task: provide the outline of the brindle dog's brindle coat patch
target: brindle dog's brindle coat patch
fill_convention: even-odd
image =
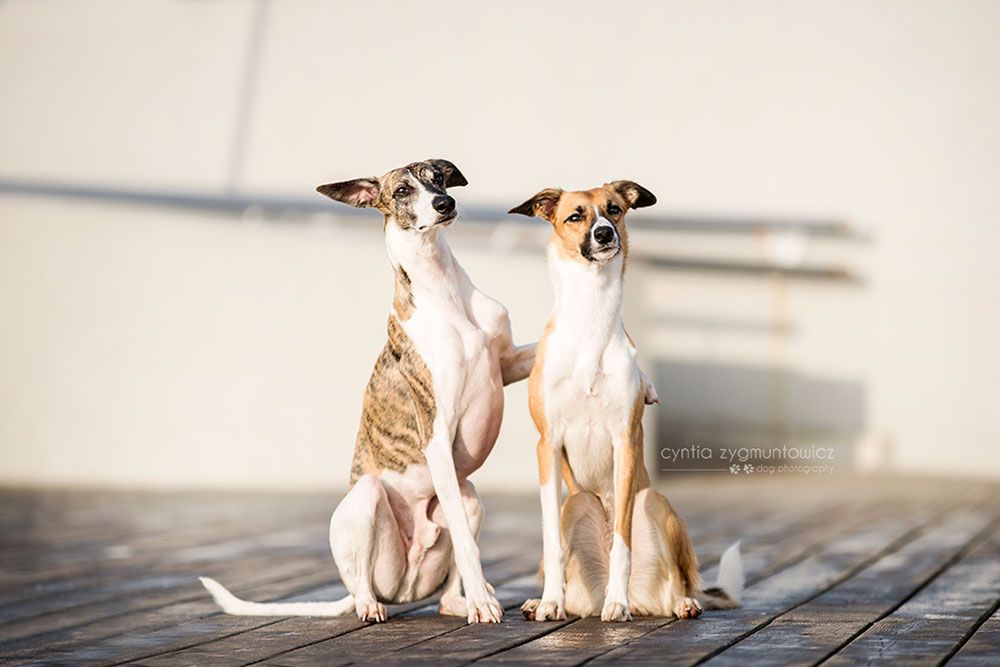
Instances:
[[[395,316],[388,318],[388,340],[376,363],[364,395],[362,415],[352,463],[351,486],[362,474],[390,470],[402,473],[411,464],[424,462],[424,451],[431,435],[436,409],[430,372]]]
[[[410,277],[402,267],[395,268],[395,278],[393,302],[393,308],[397,316],[403,320],[407,320],[411,316],[415,306]]]

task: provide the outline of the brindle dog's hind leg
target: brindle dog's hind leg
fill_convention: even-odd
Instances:
[[[406,570],[406,550],[396,518],[391,508],[385,489],[379,479],[372,475],[362,475],[333,513],[330,528],[330,540],[332,553],[345,586],[354,595],[356,613],[361,621],[384,622],[386,618],[385,606],[377,600],[393,600],[396,596]]]

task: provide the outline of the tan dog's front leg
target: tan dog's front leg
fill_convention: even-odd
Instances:
[[[465,594],[468,623],[490,622],[498,623],[502,620],[503,608],[491,592],[483,573],[479,552],[466,511],[455,469],[452,448],[455,430],[441,410],[435,420],[434,431],[426,451],[426,458],[435,491],[447,523],[454,551],[455,564],[460,575]]]
[[[609,561],[609,575],[604,604],[601,615],[602,621],[628,621],[632,620],[628,596],[628,585],[631,567],[631,543],[633,515],[636,489],[635,488],[636,468],[641,458],[637,449],[641,446],[641,436],[636,440],[635,427],[630,427],[627,433],[613,441],[613,456],[614,514],[613,537]]]
[[[639,371],[644,404],[647,405],[660,404],[660,399],[654,385],[648,375],[640,368]]]
[[[544,435],[537,448],[542,516],[543,520],[543,568],[544,580],[542,600],[533,599],[526,601],[522,607],[522,614],[530,621],[565,620],[565,577],[560,523],[561,493],[560,478],[557,473],[561,460],[561,448],[554,447]]]

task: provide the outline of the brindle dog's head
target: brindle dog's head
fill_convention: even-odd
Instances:
[[[540,216],[552,224],[560,255],[586,263],[594,262],[602,264],[612,259],[626,246],[627,236],[625,217],[627,209],[641,208],[655,204],[657,199],[650,191],[632,181],[620,180],[590,190],[570,192],[551,188],[542,191],[508,212],[531,216]]]
[[[457,216],[455,199],[446,193],[447,188],[467,185],[467,180],[452,162],[442,159],[430,159],[420,162],[416,162],[390,171],[381,177],[363,178],[318,186],[317,191],[333,199],[357,207],[375,207],[385,215],[386,224],[393,224],[403,230],[419,233],[450,224]]]

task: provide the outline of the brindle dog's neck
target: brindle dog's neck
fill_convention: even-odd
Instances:
[[[461,297],[455,291],[457,263],[444,237],[443,230],[434,229],[419,234],[400,229],[387,217],[385,226],[386,246],[395,275],[393,307],[397,317],[402,320],[409,319],[417,307],[427,301],[453,302]]]

